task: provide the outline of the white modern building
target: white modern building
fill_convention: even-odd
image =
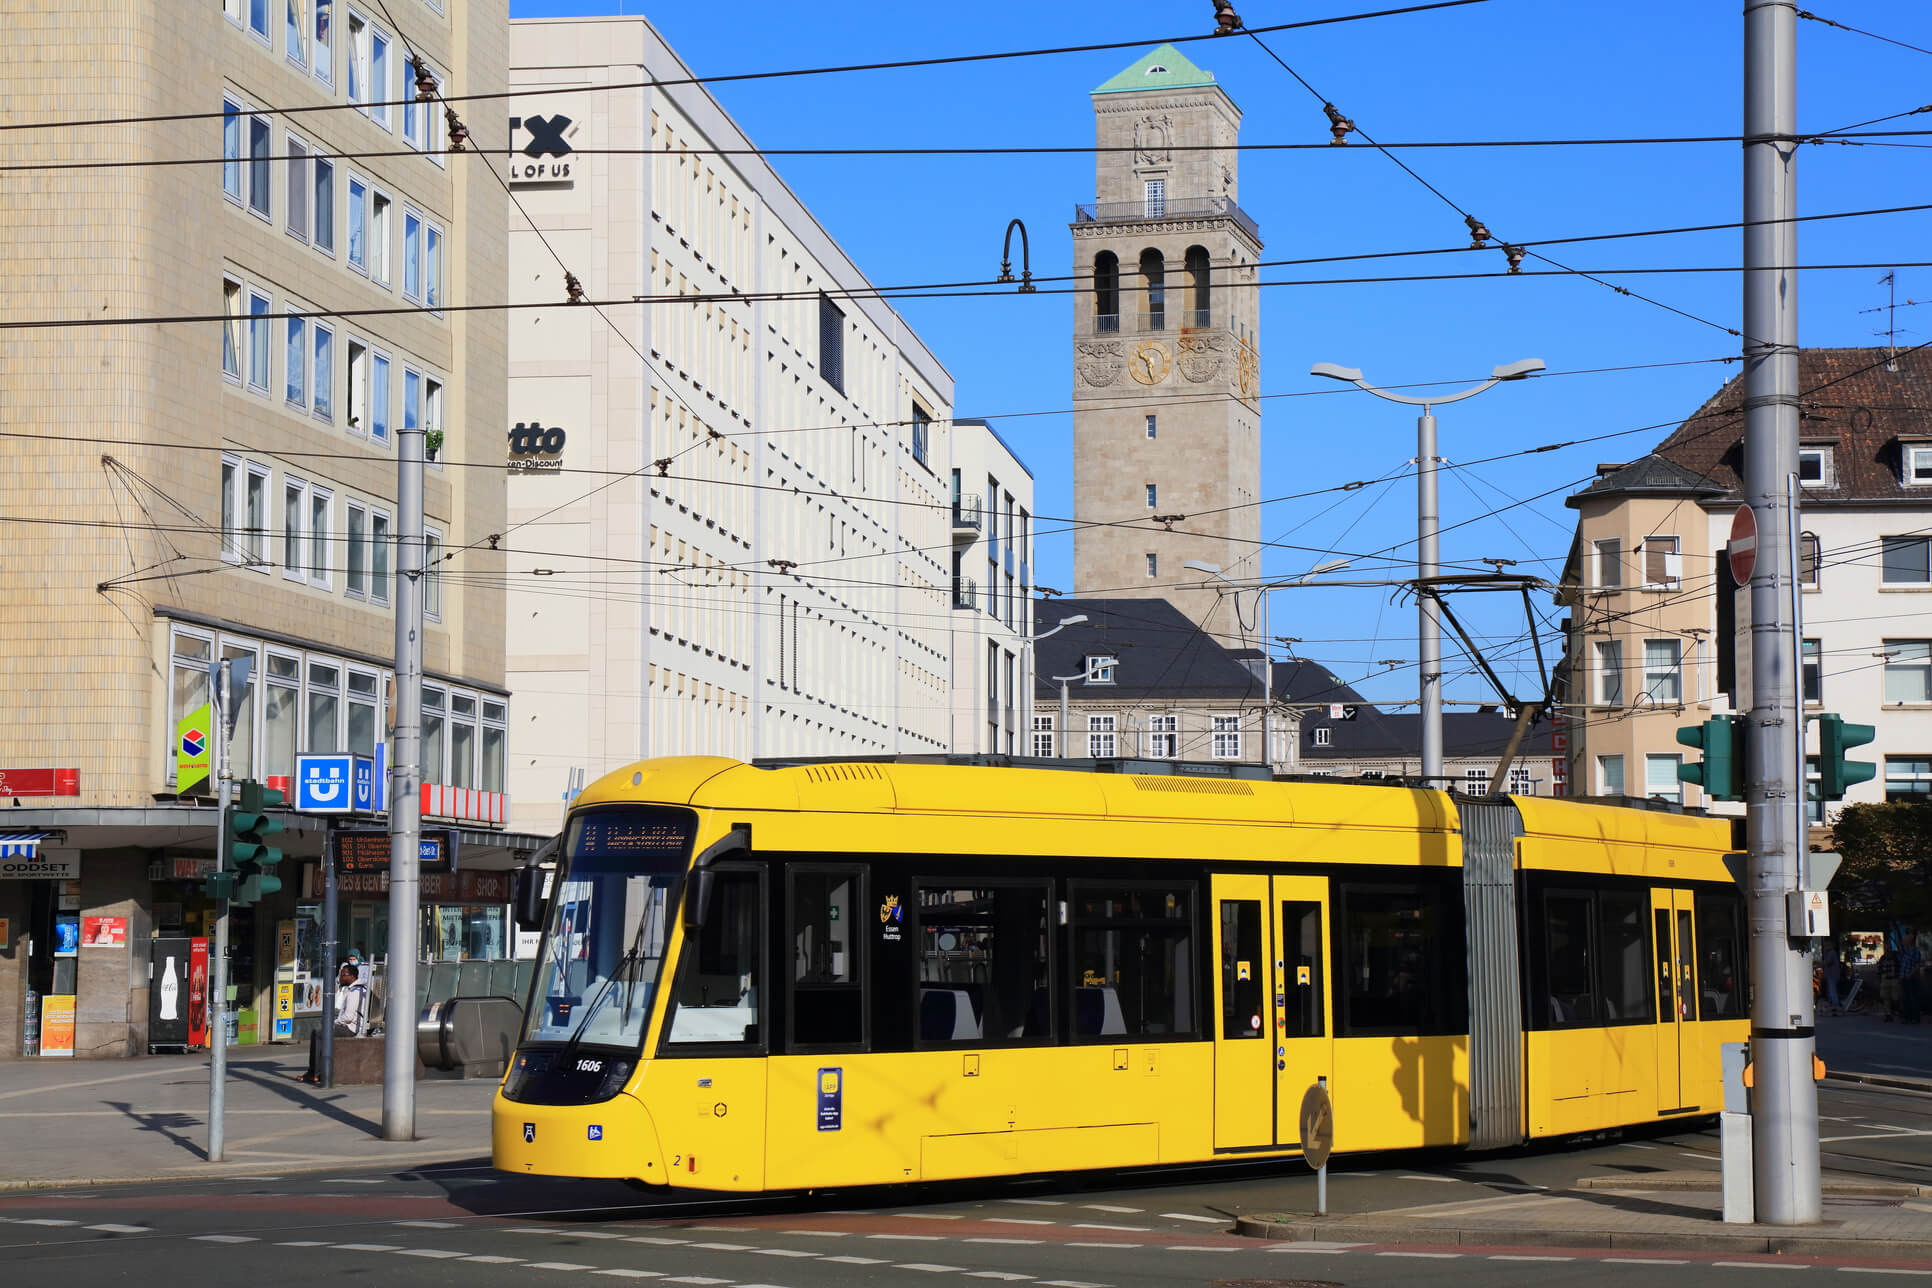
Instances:
[[[1031,626],[1033,478],[1029,470],[993,426],[983,420],[957,420],[951,437],[952,611],[952,719],[950,749],[957,753],[1027,754],[1023,733],[1029,721],[1025,705],[1032,688]]]
[[[950,733],[948,436],[953,392],[951,376],[829,235],[645,19],[626,17],[528,20],[511,23],[510,153],[500,161],[518,201],[509,214],[511,297],[555,306],[516,310],[510,326],[508,684],[527,698],[511,731],[509,776],[523,827],[554,830],[571,768],[595,777],[644,756],[701,753],[739,757],[946,752]]]

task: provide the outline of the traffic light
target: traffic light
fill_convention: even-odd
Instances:
[[[1742,716],[1719,714],[1700,725],[1676,730],[1676,740],[1683,745],[1699,749],[1704,753],[1702,762],[1680,764],[1677,770],[1678,780],[1700,785],[1708,796],[1715,800],[1743,800],[1743,783],[1745,728]]]
[[[1872,780],[1876,773],[1876,765],[1871,762],[1845,760],[1847,749],[1872,743],[1877,733],[1873,725],[1847,723],[1840,715],[1826,713],[1818,716],[1820,789],[1821,798],[1825,800],[1841,800],[1850,785]]]
[[[283,851],[269,843],[270,838],[284,830],[284,822],[264,812],[267,808],[284,804],[283,793],[251,780],[244,780],[237,784],[236,804],[230,808],[228,819],[228,851],[225,874],[235,883],[232,899],[237,905],[248,906],[281,889],[276,869],[283,857]]]

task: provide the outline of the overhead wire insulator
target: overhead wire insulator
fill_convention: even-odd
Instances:
[[[1332,136],[1331,145],[1346,145],[1346,136],[1355,129],[1355,123],[1349,118],[1344,117],[1338,109],[1330,102],[1324,102],[1323,110],[1329,121]]]
[[[439,91],[439,82],[426,65],[418,64],[414,82],[417,100],[421,102],[432,102],[437,96]]]
[[[1512,274],[1520,273],[1520,265],[1527,252],[1524,246],[1504,243],[1502,247],[1508,263],[1508,272]]]
[[[1214,0],[1216,27],[1212,35],[1221,36],[1232,34],[1243,26],[1242,18],[1235,11],[1231,0]]]
[[[585,292],[580,281],[573,272],[565,271],[565,288],[568,302],[574,304],[584,303],[586,298]]]
[[[452,107],[446,106],[445,111],[449,147],[452,152],[460,152],[466,150],[466,145],[470,136],[469,132]]]
[[[1483,249],[1492,235],[1482,220],[1472,215],[1465,215],[1465,222],[1470,231],[1471,239],[1471,249]]]

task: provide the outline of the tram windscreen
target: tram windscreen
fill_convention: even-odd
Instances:
[[[524,1033],[525,1041],[579,1041],[601,1046],[639,1047],[658,985],[695,826],[692,816],[672,810],[618,809],[573,817],[567,834]]]

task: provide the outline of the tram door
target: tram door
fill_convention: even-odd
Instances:
[[[1694,916],[1690,891],[1653,889],[1651,896],[1653,955],[1657,992],[1657,1102],[1660,1113],[1684,1106],[1684,1067],[1687,1060],[1693,1060],[1700,1042],[1697,1020],[1697,986],[1694,951]]]
[[[1217,958],[1215,1093],[1215,1149],[1222,1152],[1266,1149],[1299,1143],[1299,1105],[1307,1087],[1331,1072],[1328,993],[1326,976],[1327,886],[1326,878],[1242,875],[1213,877],[1214,923]]]

